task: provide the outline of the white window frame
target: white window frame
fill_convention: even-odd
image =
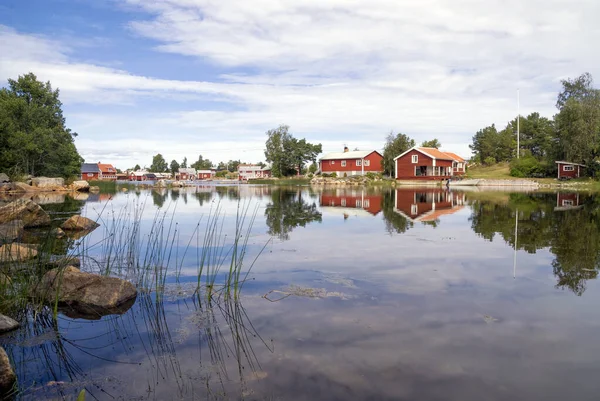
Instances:
[[[92,173],[87,173],[87,177],[92,177],[95,175]]]
[[[364,166],[366,167],[370,166],[370,160],[364,160]]]
[[[346,167],[346,160],[342,160],[341,162],[341,166],[344,167]]]
[[[418,163],[418,155],[412,155],[412,158],[411,159],[413,164],[414,164]]]
[[[574,171],[574,166],[572,165],[564,165],[563,167],[563,171]]]
[[[355,202],[355,207],[358,208],[362,208],[362,201],[357,199]]]
[[[369,208],[370,206],[370,200],[366,199],[364,200],[363,201],[363,207],[365,208]]]
[[[418,213],[418,205],[416,204],[412,204],[411,207],[411,215],[417,215]]]
[[[342,198],[341,201],[341,206],[344,207],[346,206],[346,198]]]
[[[362,163],[361,159],[357,159],[356,162],[356,166],[361,166],[362,164]]]
[[[562,199],[562,206],[573,206],[574,204],[573,200],[568,199],[564,199],[563,201]]]
[[[330,165],[334,165],[335,164],[335,160],[330,160]]]

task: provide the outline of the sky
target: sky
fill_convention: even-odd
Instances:
[[[197,160],[199,155],[217,161],[263,162],[266,131],[285,123],[295,137],[322,144],[324,153],[350,148],[382,150],[389,131],[404,133],[418,142],[438,137],[443,149],[469,157],[471,138],[480,129],[493,123],[502,128],[514,117],[535,112],[552,118],[561,80],[576,77],[586,71],[600,78],[600,54],[595,50],[600,40],[600,2],[596,0],[410,0],[10,0],[1,0],[0,5],[0,86],[30,71],[59,90],[67,126],[79,134],[75,144],[86,162],[112,163],[119,168],[150,165],[154,154],[161,153],[166,160]]]

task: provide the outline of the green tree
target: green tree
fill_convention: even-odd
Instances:
[[[240,160],[229,160],[228,164],[227,162],[227,167],[228,171],[233,172],[234,172],[238,170],[238,166],[241,164]]]
[[[135,171],[139,171],[141,168],[139,164],[136,164],[134,168],[132,169]]]
[[[41,176],[57,176],[68,177],[78,175],[82,160],[74,144],[74,138],[78,135],[65,126],[65,119],[63,115],[58,89],[53,90],[50,82],[42,83],[32,72],[14,79],[8,79],[8,88],[0,88],[0,170],[8,171],[16,174],[23,173]]]
[[[181,168],[185,168],[189,167],[187,165],[187,157],[184,157],[184,158],[181,164],[180,165]]]
[[[208,159],[204,159],[202,155],[199,155],[199,156],[198,160],[190,165],[190,167],[195,169],[198,170],[207,170],[212,168],[212,162]]]
[[[395,168],[394,158],[409,149],[415,146],[415,141],[406,135],[404,134],[398,133],[394,135],[393,131],[390,131],[386,138],[386,143],[384,147],[382,165],[385,175],[394,176]]]
[[[149,169],[150,172],[160,172],[160,173],[169,171],[168,170],[168,165],[163,156],[159,153],[153,157],[152,163]]]
[[[434,148],[439,149],[441,146],[441,144],[437,138],[435,138],[433,139],[428,141],[424,141],[421,145],[423,147]]]
[[[303,227],[312,222],[322,222],[322,213],[319,211],[315,202],[309,203],[302,196],[302,190],[274,189],[271,194],[271,201],[266,207],[265,212],[266,222],[268,229],[268,233],[273,236],[277,236],[281,240],[288,240],[290,234],[293,229],[299,226]]]
[[[557,137],[554,155],[557,159],[563,159],[596,167],[596,162],[600,153],[600,90],[594,88],[591,75],[587,73],[575,79],[562,81],[563,90],[558,96],[557,105],[559,112],[555,117],[555,121]],[[593,172],[594,168],[588,168],[588,172]]]
[[[293,138],[290,144],[291,145],[292,159],[295,164],[294,165],[299,175],[302,172],[304,164],[307,162],[316,162],[316,158],[322,151],[322,146],[320,143],[315,145],[307,142],[305,139],[297,140]]]
[[[296,169],[301,172],[303,164],[309,161],[315,161],[317,156],[322,150],[321,144],[312,144],[303,139],[299,140],[293,137],[289,132],[289,126],[281,124],[278,128],[267,131],[268,138],[265,145],[265,157],[267,162],[271,163],[273,175],[277,177],[287,176],[296,173]]]
[[[178,162],[177,161],[173,159],[170,164],[170,168],[171,174],[175,175],[179,170],[180,166]]]
[[[509,161],[512,159],[516,145],[516,134],[511,130],[510,126],[499,132],[497,130],[494,124],[479,130],[472,138],[473,143],[469,146],[475,154],[475,159],[480,161],[486,163],[486,160],[494,160],[494,162]]]
[[[318,170],[318,166],[316,162],[313,162],[309,167],[309,173],[315,174],[314,173]]]

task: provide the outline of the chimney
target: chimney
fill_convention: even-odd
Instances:
[[[348,152],[349,150],[350,149],[346,146],[344,146],[344,153]]]

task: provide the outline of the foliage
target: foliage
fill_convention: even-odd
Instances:
[[[473,143],[469,146],[475,154],[477,159],[489,165],[490,157],[494,159],[493,163],[501,161],[507,161],[511,160],[516,144],[516,137],[511,131],[509,127],[499,132],[497,130],[494,124],[491,125],[480,130],[473,136]]]
[[[441,146],[441,144],[437,138],[432,139],[434,140],[425,141],[420,145],[423,147],[434,148],[439,149]]]
[[[184,158],[181,164],[180,165],[181,168],[186,168],[188,167],[187,162],[187,157],[184,157]]]
[[[299,140],[293,137],[289,132],[289,126],[281,124],[278,128],[267,131],[268,138],[265,145],[265,159],[272,164],[272,174],[276,177],[289,176],[301,171],[304,163],[311,161],[315,162],[318,154],[322,152],[322,148],[321,144],[314,145],[308,142],[304,139]]]
[[[212,167],[212,162],[208,159],[204,159],[202,155],[199,155],[199,156],[198,160],[190,165],[190,167],[195,169],[198,170],[210,170]]]
[[[134,168],[132,169],[135,171],[139,171],[141,168],[139,164],[136,164]]]
[[[415,146],[415,141],[406,135],[398,132],[395,136],[392,130],[386,137],[386,143],[384,147],[382,164],[383,172],[389,176],[395,176],[395,167],[394,158],[409,149]]]
[[[178,162],[176,160],[172,160],[170,164],[170,168],[171,174],[175,175],[179,170],[180,166]]]
[[[27,73],[16,80],[8,79],[8,88],[0,88],[0,171],[6,171],[12,175],[27,174],[41,176],[59,176],[67,178],[79,174],[82,160],[74,144],[74,138],[78,135],[65,126],[65,121],[62,110],[62,104],[59,99],[59,89],[53,90],[50,82],[41,83],[33,73]]]
[[[483,161],[484,164],[490,166],[488,165],[492,165],[496,163],[496,159],[494,157],[490,156],[487,156]]]
[[[168,171],[169,167],[163,156],[159,153],[153,157],[152,163],[149,169],[150,172],[160,172],[160,173]]]
[[[265,210],[266,224],[269,229],[268,233],[279,238],[281,240],[288,240],[290,231],[299,226],[303,227],[312,222],[322,222],[322,215],[319,211],[315,202],[310,203],[305,200],[302,195],[302,190],[274,189],[271,194],[271,202],[267,205]]]
[[[514,177],[543,177],[547,170],[546,164],[540,161],[531,155],[527,155],[517,159],[518,158],[513,159],[510,163],[510,175]]]
[[[313,162],[309,167],[308,172],[314,174],[318,169],[318,167],[316,162]]]

